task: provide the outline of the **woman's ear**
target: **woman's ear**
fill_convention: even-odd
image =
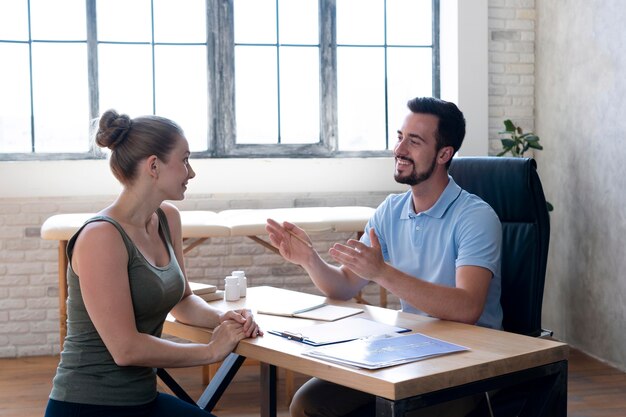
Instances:
[[[159,161],[157,156],[153,155],[146,159],[145,165],[150,175],[154,178],[158,178],[159,168]]]

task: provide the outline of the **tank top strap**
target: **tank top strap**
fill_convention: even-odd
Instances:
[[[101,221],[105,221],[113,225],[117,229],[121,236],[123,240],[127,250],[129,257],[129,263],[136,249],[135,245],[119,223],[115,220],[107,216],[94,216],[86,221],[80,228],[72,237],[68,243],[66,252],[66,256],[71,264],[73,249],[77,238],[83,229],[89,224],[95,222]]]
[[[166,240],[168,246],[172,246],[171,231],[170,233],[169,225],[165,212],[159,207],[156,212],[159,220],[159,225],[162,230]]]

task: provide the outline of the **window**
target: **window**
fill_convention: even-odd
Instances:
[[[13,0],[0,3],[0,92],[0,160],[33,159],[75,159],[102,157],[90,149],[89,124],[103,111],[112,107],[133,117],[143,114],[158,114],[174,119],[183,127],[195,157],[262,156],[306,157],[314,156],[386,155],[409,98],[420,95],[439,95],[438,0],[112,0]]]

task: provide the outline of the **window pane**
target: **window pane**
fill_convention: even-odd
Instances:
[[[15,0],[11,1],[0,1],[0,39],[9,40],[15,40],[28,41],[28,9],[27,0]]]
[[[182,43],[185,42],[206,43],[206,0],[186,0],[182,1],[162,0],[154,0],[154,30],[155,42],[167,42],[171,43],[178,42]]]
[[[384,48],[360,48],[340,47],[337,52],[338,68],[338,137],[340,150],[384,150],[386,141],[385,110]]]
[[[9,152],[31,152],[30,100],[29,69],[29,52],[27,44],[6,44],[0,43],[0,54],[4,63],[0,67],[0,115],[0,153]]]
[[[337,44],[364,45],[384,45],[384,0],[337,0],[336,6],[337,30]]]
[[[86,40],[86,23],[85,0],[30,0],[31,10],[31,28],[32,38],[36,40]]]
[[[34,107],[35,133],[36,138],[35,147],[35,152],[86,152],[89,148],[89,110],[87,72],[87,56],[85,44],[62,44],[46,43],[44,44],[33,44],[33,85]]]
[[[280,51],[280,84],[281,134],[281,143],[319,143],[319,48],[305,48],[283,47]]]
[[[319,44],[318,4],[318,0],[279,0],[279,19],[280,43],[285,44],[311,44],[315,45]]]
[[[235,72],[236,98],[235,103],[237,134],[237,143],[253,143],[260,144],[277,143],[278,134],[277,99],[277,84],[276,47],[254,47],[236,46],[235,51]]]
[[[389,129],[393,137],[404,119],[408,111],[406,104],[409,99],[419,96],[432,96],[432,50],[429,48],[388,48],[388,99]]]
[[[98,40],[103,41],[126,42],[150,42],[152,38],[150,0],[107,0],[105,1],[97,1],[97,20]]]
[[[234,38],[236,43],[255,43],[274,44],[277,42],[276,35],[276,13],[275,0],[234,0]]]
[[[430,45],[432,42],[432,0],[387,0],[387,43],[393,45]]]
[[[147,45],[112,45],[104,44],[98,46],[99,72],[99,83],[100,113],[112,108],[119,112],[127,114],[131,117],[152,114],[152,101],[153,97],[152,84],[152,70],[151,47]]]
[[[202,151],[207,149],[207,89],[207,71],[206,46],[155,46],[156,85],[156,113],[169,118],[180,124],[184,131],[192,151]]]

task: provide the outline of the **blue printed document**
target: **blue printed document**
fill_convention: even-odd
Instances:
[[[450,343],[418,333],[406,335],[387,335],[370,338],[359,339],[343,343],[316,348],[302,354],[328,361],[345,365],[368,369],[377,369],[412,362],[430,357],[470,350],[466,347]]]

